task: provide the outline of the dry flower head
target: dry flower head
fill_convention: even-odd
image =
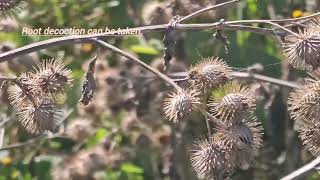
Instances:
[[[219,58],[209,57],[211,58],[206,58],[201,61],[201,62],[190,68],[189,73],[188,71],[189,78],[192,84],[193,85],[200,89],[207,91],[215,87],[217,87],[224,84],[229,80],[231,79],[230,73],[232,72],[231,68],[224,62],[220,59]]]
[[[175,122],[173,123],[177,123],[179,119],[181,119],[190,114],[192,110],[196,108],[200,103],[200,98],[198,97],[199,93],[197,90],[177,90],[172,92],[168,95],[168,96],[164,101],[164,107],[163,107],[165,115],[169,120]]]
[[[210,113],[211,113],[219,119],[226,121],[233,119],[235,115],[239,115],[244,116],[253,112],[255,108],[256,105],[255,100],[254,93],[247,87],[234,82],[231,82],[226,84],[217,90],[217,94],[213,93],[210,98],[209,101],[209,105],[208,103]]]

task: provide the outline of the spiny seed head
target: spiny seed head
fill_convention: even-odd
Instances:
[[[17,108],[18,113],[17,113],[19,120],[24,128],[30,133],[32,134],[36,134],[36,135],[40,134],[46,130],[53,130],[55,127],[57,122],[61,115],[59,110],[56,109],[55,105],[52,101],[48,99],[44,99],[36,104],[28,103],[30,104],[25,104],[24,107]]]
[[[190,158],[193,169],[195,170],[199,177],[204,177],[211,178],[215,179],[217,177],[221,177],[221,175],[224,175],[229,172],[232,168],[232,163],[231,165],[227,158],[228,157],[227,152],[217,146],[212,138],[209,139],[211,140],[205,139],[203,139],[196,142],[194,148],[191,152]]]
[[[253,158],[253,152],[257,150],[261,147],[262,143],[262,139],[263,129],[260,123],[256,119],[256,118],[252,116],[248,118],[234,120],[235,123],[230,124],[223,129],[218,129],[218,132],[214,134],[214,138],[219,146],[226,150],[231,151],[231,159],[233,159],[238,166],[242,166],[248,167]]]
[[[299,135],[304,145],[305,145],[309,152],[310,152],[315,156],[320,156],[320,124],[318,123],[310,125],[308,125],[304,124],[299,130],[300,135]]]
[[[258,150],[262,145],[262,141],[263,129],[260,122],[257,121],[257,118],[251,115],[252,116],[244,117],[235,117],[233,121],[234,123],[229,124],[225,130],[219,130],[217,134],[221,133],[223,138],[223,136],[227,137],[225,142],[222,144],[227,144],[226,148],[232,148],[233,146],[237,148],[238,149],[243,149],[243,147],[247,147],[248,146],[254,150]],[[216,138],[220,140],[222,139],[218,138]],[[230,144],[230,146],[227,145]]]
[[[65,68],[65,66],[62,61],[58,61],[53,59],[48,59],[50,60],[45,60],[41,63],[38,66],[35,70],[36,84],[40,87],[43,92],[48,93],[61,93],[66,87],[71,86],[72,83],[71,72],[70,70]]]
[[[288,101],[288,109],[291,117],[296,120],[308,123],[319,123],[320,111],[320,82],[318,81],[312,81],[310,80],[305,83],[304,87],[300,89],[296,89],[292,92],[289,94]]]
[[[245,86],[233,82],[225,85],[213,92],[210,98],[209,99],[209,104],[208,104],[210,112],[219,119],[226,121],[233,119],[234,116],[237,115],[245,116],[245,115],[254,111],[256,105],[255,100],[254,94],[250,89]]]
[[[196,86],[200,89],[202,89],[206,91],[212,89],[210,88],[216,87],[225,83],[230,79],[230,74],[232,71],[230,67],[224,62],[221,59],[217,58],[209,57],[211,58],[206,58],[196,65],[189,70],[189,80],[190,78],[192,84]]]
[[[310,71],[314,70],[318,68],[320,64],[320,37],[319,32],[317,29],[309,28],[305,28],[304,30],[300,30],[299,33],[299,37],[298,37],[294,35],[289,35],[285,38],[285,42],[283,44],[284,51],[285,55],[291,64],[296,68],[297,68]]]
[[[178,90],[170,93],[168,97],[164,101],[164,111],[165,115],[169,120],[174,122],[177,123],[179,119],[180,119],[190,114],[192,110],[193,109],[200,104],[199,92],[195,90]]]
[[[0,0],[0,11],[5,11],[3,12],[13,9],[18,6],[18,4],[22,2],[24,0]]]

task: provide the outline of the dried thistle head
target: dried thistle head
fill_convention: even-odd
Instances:
[[[317,157],[318,156],[320,155],[320,124],[318,123],[310,125],[304,124],[303,123],[299,129],[299,136],[301,139],[303,143],[311,154]]]
[[[250,165],[253,159],[253,152],[257,151],[262,145],[262,139],[263,129],[260,123],[256,119],[255,117],[251,116],[246,118],[234,120],[235,123],[230,124],[224,128],[218,129],[218,132],[214,136],[217,144],[221,147],[227,151],[230,151],[231,158],[237,166],[247,169]]]
[[[200,98],[198,97],[199,93],[197,90],[178,90],[170,93],[166,99],[164,101],[164,107],[163,107],[165,115],[169,120],[174,122],[177,123],[179,119],[180,119],[190,114],[192,110],[196,108],[200,103]]]
[[[224,176],[231,171],[233,166],[231,161],[228,160],[228,152],[222,149],[214,142],[213,138],[208,139],[204,139],[197,141],[194,147],[194,148],[191,152],[190,158],[193,169],[195,170],[199,177],[203,177],[216,179],[216,178],[220,177],[220,178]]]
[[[224,62],[220,59],[219,58],[209,57],[211,58],[206,58],[196,65],[189,70],[188,74],[192,84],[200,89],[207,91],[214,87],[224,84],[229,80],[231,79],[230,74],[232,71],[230,67]]]
[[[240,120],[235,120],[238,122],[230,124],[224,129],[219,129],[217,133],[216,133],[214,137],[216,138],[220,145],[226,148],[224,149],[235,149],[233,150],[249,148],[256,150],[260,148],[262,144],[262,139],[263,129],[261,125],[256,119],[256,118],[252,116],[248,118],[244,118]]]
[[[304,30],[300,30],[298,36],[293,35],[289,35],[285,38],[285,42],[283,43],[283,47],[285,55],[290,63],[291,64],[296,68],[307,70],[311,71],[318,68],[320,64],[320,37],[319,32],[317,29],[311,28],[305,28]]]
[[[63,62],[52,59],[47,59],[49,60],[45,60],[38,65],[39,66],[35,68],[35,80],[36,84],[40,87],[43,92],[48,93],[62,93],[65,88],[70,86],[72,85],[71,70],[65,68],[65,66]]]
[[[255,100],[254,94],[250,89],[245,86],[233,82],[226,84],[220,88],[213,92],[209,99],[209,103],[208,104],[210,113],[211,113],[219,119],[223,120],[224,121],[232,120],[235,115],[239,115],[244,116],[254,111],[256,105]]]
[[[292,92],[289,94],[288,101],[288,108],[291,118],[295,119],[296,120],[308,123],[317,123],[319,122],[320,112],[320,104],[319,106],[320,100],[320,82],[318,81],[314,81],[310,80],[305,82],[304,87],[300,89],[296,89]]]
[[[53,100],[48,99],[44,99],[37,102],[35,103],[37,104],[30,103],[26,104],[22,107],[17,108],[17,113],[19,120],[21,123],[22,127],[24,127],[29,133],[38,135],[39,134],[40,134],[46,130],[53,130],[56,126],[56,124],[60,118],[61,114],[59,110],[55,108],[55,103],[51,101]]]

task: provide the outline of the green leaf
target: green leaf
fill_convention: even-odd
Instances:
[[[56,141],[50,141],[49,144],[50,147],[54,149],[59,149],[63,146],[62,145],[60,142]]]
[[[121,166],[121,170],[125,172],[126,173],[130,174],[132,173],[139,174],[143,174],[144,170],[143,172],[143,169],[133,164],[129,163],[125,163]]]
[[[159,53],[156,49],[150,46],[138,45],[132,45],[130,48],[133,52],[141,54],[156,55],[160,54]]]
[[[109,132],[105,129],[102,128],[98,130],[97,131],[93,137],[90,137],[88,141],[87,142],[86,147],[91,147],[99,143],[106,137]]]

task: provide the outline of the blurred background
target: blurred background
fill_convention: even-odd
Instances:
[[[90,60],[97,54],[98,48],[92,44],[84,44],[55,46],[35,53],[24,55],[0,64],[1,75],[18,74],[29,70],[42,59],[54,58],[63,60],[72,71],[74,85],[59,100],[66,111],[66,118],[57,131],[63,132],[61,136],[49,138],[39,138],[29,135],[18,123],[16,114],[8,102],[5,86],[2,91],[0,111],[11,120],[5,124],[4,146],[23,142],[19,147],[0,150],[0,180],[13,179],[37,179],[41,180],[58,179],[70,179],[71,175],[76,179],[141,180],[192,180],[197,179],[189,161],[189,153],[195,140],[205,135],[206,129],[203,117],[195,113],[190,119],[174,124],[166,120],[162,112],[163,99],[170,88],[140,67],[110,51],[104,50],[99,51],[96,69],[97,90],[92,102],[87,106],[78,103],[81,96],[81,85]],[[21,36],[22,27],[35,28],[64,28],[68,27],[85,28],[123,28],[166,23],[175,15],[186,15],[207,6],[223,2],[227,0],[167,0],[163,1],[149,0],[30,0],[21,3],[10,13],[10,17],[0,16],[0,53],[35,42],[52,38],[48,36]],[[259,73],[285,80],[298,80],[306,75],[301,71],[293,70],[285,61],[278,39],[245,32],[225,32],[230,44],[226,44],[214,37],[215,30],[190,30],[178,32],[175,53],[169,72],[178,72],[185,71],[204,57],[219,56],[237,71],[246,71],[251,68]],[[293,121],[288,118],[286,100],[290,89],[252,80],[247,82],[256,94],[258,105],[256,114],[264,127],[264,144],[254,161],[252,167],[247,170],[237,170],[230,179],[257,179],[261,180],[278,179],[308,162],[313,158],[304,148],[294,129]],[[253,19],[274,19],[298,17],[309,15],[320,10],[320,2],[316,0],[244,0],[232,7],[209,12],[189,21],[194,23],[217,22],[221,19],[230,20]],[[110,37],[103,40],[134,55],[159,70],[163,70],[163,46],[162,41],[164,34],[159,31],[141,36]],[[320,174],[311,172],[301,179],[320,179]],[[105,148],[113,150],[105,153]]]

